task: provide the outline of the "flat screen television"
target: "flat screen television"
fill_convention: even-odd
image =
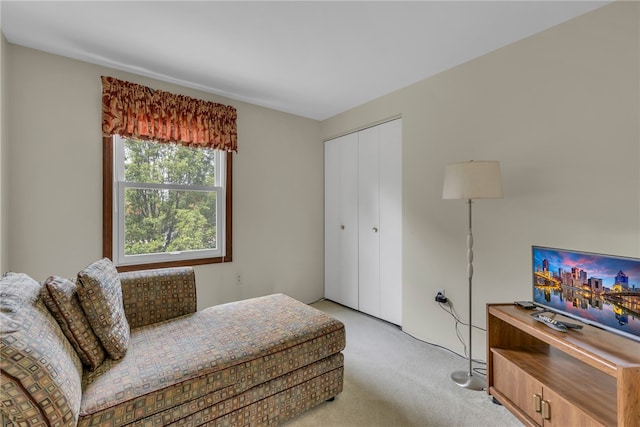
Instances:
[[[612,332],[640,342],[640,258],[634,258],[536,246],[532,246],[532,265],[533,303],[542,308]]]

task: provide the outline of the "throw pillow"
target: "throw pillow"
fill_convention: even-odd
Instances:
[[[78,273],[78,285],[77,290],[80,303],[94,332],[111,358],[116,360],[122,358],[126,352],[130,336],[130,329],[124,311],[121,285],[118,273],[112,262],[107,257],[93,263]]]
[[[0,419],[3,425],[26,426],[76,426],[79,417],[82,394],[82,367],[80,359],[40,297],[41,285],[24,273],[10,273],[0,279]]]
[[[93,331],[81,307],[77,294],[76,284],[67,279],[51,275],[44,283],[41,293],[45,304],[78,354],[83,364],[93,371],[102,363],[105,357],[104,349]]]

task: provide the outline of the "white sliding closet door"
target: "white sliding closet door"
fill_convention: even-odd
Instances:
[[[380,227],[379,206],[380,202],[379,187],[380,152],[379,133],[380,125],[358,132],[358,141],[359,145],[358,162],[359,171],[358,176],[359,217],[359,310],[380,318]]]
[[[398,119],[325,142],[325,297],[337,302],[399,325],[402,321],[402,120]]]
[[[353,134],[325,142],[325,297],[352,308],[358,309],[358,208],[357,203],[358,197],[357,164],[358,144],[357,135]]]
[[[400,119],[380,125],[380,141],[379,196],[380,251],[379,255],[380,261],[380,313],[379,317],[398,325],[402,325],[402,190],[402,123]]]

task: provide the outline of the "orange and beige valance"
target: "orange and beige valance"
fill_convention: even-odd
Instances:
[[[197,99],[181,95],[177,95],[109,77],[102,76],[102,126],[103,136],[118,135],[131,138],[177,143],[190,146],[197,146],[237,152],[237,140],[236,109],[233,107]]]

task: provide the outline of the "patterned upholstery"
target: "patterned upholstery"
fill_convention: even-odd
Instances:
[[[119,361],[106,360],[95,372],[86,372],[83,381],[84,394],[81,409],[80,426],[97,424],[107,426],[143,420],[150,423],[165,424],[201,412],[204,404],[210,408],[208,417],[218,417],[248,404],[245,392],[262,384],[270,384],[267,388],[252,390],[256,400],[278,393],[278,380],[283,390],[296,386],[316,376],[338,370],[326,378],[333,378],[335,394],[339,393],[336,378],[341,378],[342,354],[337,355],[345,346],[345,335],[342,323],[315,309],[282,294],[278,294],[214,307],[166,322],[147,326],[132,330],[130,347],[125,357]]]
[[[0,408],[4,419],[13,421],[14,425],[35,427],[44,426],[63,426],[74,425],[77,421],[80,408],[82,367],[79,358],[40,298],[41,285],[24,274],[11,273],[0,279],[0,385],[1,389]]]
[[[84,365],[93,370],[102,363],[105,357],[105,353],[103,348],[88,322],[87,318],[80,305],[76,290],[76,284],[67,279],[51,275],[45,282],[41,292],[43,301],[60,326],[63,332],[74,348]]]
[[[0,331],[2,336],[0,418],[3,426],[186,426],[219,426],[226,427],[276,425],[340,393],[343,386],[345,331],[342,323],[311,307],[280,294],[222,305],[196,312],[195,276],[191,268],[174,268],[119,274],[124,310],[134,328],[129,331],[128,349],[121,359],[106,358],[94,371],[82,371],[80,359],[41,300],[46,297],[39,284],[24,275],[10,275],[0,283]],[[91,272],[89,281],[105,277],[114,284],[112,273]]]
[[[117,270],[108,258],[104,258],[90,265],[78,273],[77,290],[80,303],[94,332],[111,358],[116,360],[122,358],[127,351],[130,335],[130,328],[124,313],[121,285]]]
[[[124,310],[131,329],[159,322],[195,312],[197,308],[195,275],[193,269],[188,267],[176,267],[151,270],[124,272],[119,274],[122,288]]]
[[[341,393],[343,388],[343,354],[339,353],[324,360],[257,386],[239,395],[225,399],[218,393],[200,398],[196,401],[176,407],[169,413],[163,415],[162,419],[177,420],[173,426],[194,426],[207,425],[228,427],[274,425],[287,420]],[[150,419],[146,419],[140,424],[151,426],[161,416],[157,415]],[[184,416],[187,410],[190,415]],[[198,406],[198,412],[193,411]]]

